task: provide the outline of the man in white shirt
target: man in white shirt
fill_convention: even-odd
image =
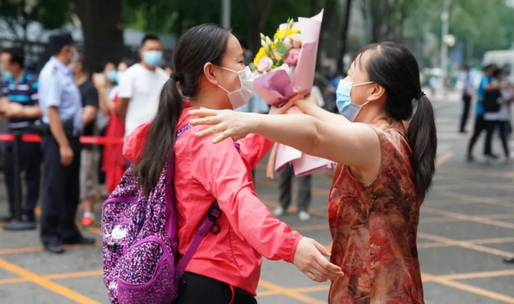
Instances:
[[[125,136],[129,135],[132,131],[142,124],[152,121],[158,109],[159,97],[160,93],[163,86],[169,78],[165,71],[157,66],[163,61],[162,48],[161,42],[158,37],[153,35],[147,35],[143,38],[140,51],[141,62],[130,67],[125,73],[119,85],[119,101],[118,114],[125,123]]]

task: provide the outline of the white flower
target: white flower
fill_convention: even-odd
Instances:
[[[291,39],[293,47],[296,48],[301,48],[302,44],[302,36],[299,34],[293,34],[288,37]]]
[[[284,39],[283,43],[287,50],[290,50],[293,46],[291,39],[288,37]]]

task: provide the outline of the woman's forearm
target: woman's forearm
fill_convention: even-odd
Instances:
[[[312,154],[318,140],[318,119],[304,114],[273,115],[253,114],[248,114],[253,116],[254,123],[252,123],[250,133],[258,134],[271,140],[294,148],[302,151],[308,154]]]
[[[350,121],[343,116],[338,114],[332,113],[323,109],[323,108],[315,106],[311,106],[306,112],[306,114],[330,124],[343,124],[350,123]]]

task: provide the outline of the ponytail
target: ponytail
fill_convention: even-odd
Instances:
[[[412,151],[411,160],[411,165],[416,175],[416,181],[417,193],[419,198],[424,198],[431,185],[435,170],[435,160],[437,149],[437,137],[432,104],[423,93],[417,100],[417,109],[413,115],[408,128],[408,140]]]
[[[385,111],[393,118],[400,121],[410,120],[407,135],[412,152],[411,159],[411,166],[416,176],[416,187],[418,198],[423,199],[431,185],[435,170],[435,159],[437,148],[437,137],[433,109],[431,103],[421,90],[419,67],[413,54],[404,46],[398,43],[390,41],[386,41],[376,44],[371,44],[364,47],[357,53],[354,60],[358,59],[366,52],[371,52],[367,65],[368,79],[380,85],[386,90],[386,98]],[[418,104],[413,107],[413,101]]]
[[[170,78],[164,85],[160,94],[158,110],[155,118],[151,124],[141,158],[135,169],[144,196],[148,196],[157,183],[164,167],[169,153],[174,146],[176,133],[177,124],[184,107],[182,98],[177,89],[176,79]]]

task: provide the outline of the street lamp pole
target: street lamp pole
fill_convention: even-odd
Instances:
[[[442,72],[441,77],[441,90],[443,98],[445,97],[446,90],[445,86],[445,82],[447,77],[447,69],[448,49],[448,45],[446,39],[449,34],[449,12],[450,0],[444,0],[443,11],[441,15],[442,26],[441,47],[441,67]]]
[[[231,0],[221,0],[222,4],[221,17],[221,24],[224,28],[228,28],[227,29],[231,27]]]

